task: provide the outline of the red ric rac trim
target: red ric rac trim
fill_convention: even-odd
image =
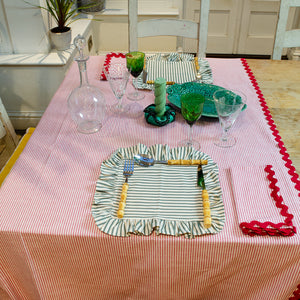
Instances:
[[[290,297],[289,300],[299,300],[300,298],[300,284],[299,284],[296,289],[293,293],[293,296]]]
[[[114,53],[112,52],[107,54],[104,62],[104,66],[105,70],[108,70],[109,66],[110,66],[111,60],[113,57],[120,58],[118,57],[123,58],[125,58],[125,54],[121,53]],[[104,72],[102,72],[100,78],[102,80],[107,80],[105,75]]]
[[[283,202],[283,198],[279,193],[280,189],[276,184],[278,180],[274,177],[275,173],[272,169],[272,165],[267,165],[265,170],[268,174],[267,177],[270,182],[269,186],[272,191],[271,196],[274,200],[276,205],[280,210],[280,214],[285,217],[285,221],[281,223],[276,224],[271,222],[265,222],[251,221],[250,223],[244,222],[240,223],[240,227],[243,233],[251,236],[258,235],[283,236],[292,236],[296,233],[296,229],[293,225],[292,220],[294,216],[288,213],[288,208]]]
[[[290,159],[283,142],[281,138],[274,122],[272,118],[271,114],[267,105],[264,97],[259,87],[254,75],[249,66],[246,59],[242,58],[241,61],[257,94],[263,111],[266,118],[277,143],[280,149],[280,152],[282,156],[282,159],[286,162],[285,165],[288,169],[288,172],[291,177],[291,180],[295,185],[296,190],[300,191],[300,184],[299,175],[294,171],[296,170],[292,163],[291,159]],[[299,198],[300,197],[300,193],[298,193]]]
[[[275,202],[276,202],[276,206],[280,209],[280,214],[285,217],[285,222],[276,224],[269,222],[261,223],[257,221],[253,221],[249,223],[244,222],[239,225],[244,233],[252,236],[255,235],[266,235],[287,236],[291,236],[296,233],[296,229],[293,225],[292,220],[294,216],[288,213],[288,207],[283,204],[283,200],[281,195],[279,195],[279,189],[276,185],[277,181],[274,177],[274,172],[271,165],[269,165],[264,169],[268,174],[267,178],[270,180],[271,195]],[[295,171],[295,167],[293,166],[285,147],[274,122],[264,97],[259,87],[254,75],[249,66],[246,59],[242,58],[241,61],[258,96],[262,109],[267,120],[275,140],[278,144],[282,158],[286,162],[285,165],[288,169],[288,173],[291,175],[291,180],[295,185],[296,190],[300,191],[300,183],[298,174]],[[300,193],[298,195],[300,198]]]

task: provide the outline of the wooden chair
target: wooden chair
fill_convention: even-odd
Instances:
[[[1,143],[3,147],[0,148],[3,150],[2,148],[7,148],[8,152],[13,152],[16,147],[18,144],[18,138],[16,134],[13,126],[10,120],[6,110],[2,102],[1,97],[0,100],[0,139],[5,143]]]
[[[283,48],[300,47],[300,29],[286,30],[289,12],[290,7],[300,7],[300,0],[281,0],[279,15],[273,50],[272,59],[275,60],[281,60],[282,52]]]
[[[142,37],[159,36],[175,36],[198,39],[197,55],[201,58],[205,57],[207,42],[208,20],[210,0],[201,0],[200,9],[200,18],[199,22],[189,21],[191,20],[175,19],[151,19],[138,22],[138,0],[128,0],[129,45],[129,51],[138,51],[138,38]]]

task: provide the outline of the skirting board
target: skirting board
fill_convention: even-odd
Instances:
[[[8,111],[8,114],[11,121],[13,125],[15,130],[24,130],[28,128],[29,127],[36,127],[38,123],[44,112],[45,111],[26,111],[22,112],[16,111]]]

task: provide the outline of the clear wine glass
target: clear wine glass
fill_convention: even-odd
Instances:
[[[115,105],[111,106],[112,111],[116,113],[121,113],[125,112],[129,110],[129,107],[123,105],[122,101],[127,85],[130,74],[125,64],[121,64],[115,63],[117,64],[112,64],[108,67],[105,67],[103,71],[107,79],[114,94],[118,101]]]
[[[145,53],[136,51],[132,52],[130,52],[126,54],[126,59],[127,67],[133,77],[133,84],[135,88],[135,91],[127,94],[127,98],[131,100],[137,101],[142,100],[145,96],[144,94],[139,91],[138,92],[137,83],[137,79],[143,70],[144,66]]]
[[[236,140],[233,136],[229,135],[229,131],[232,127],[246,102],[246,96],[242,92],[233,90],[232,91],[226,90],[218,90],[213,94],[215,104],[219,119],[219,122],[222,128],[222,135],[217,137],[214,144],[220,147],[226,148],[234,146],[236,144]]]
[[[203,109],[205,98],[203,95],[194,93],[186,93],[188,94],[183,94],[181,97],[181,113],[184,118],[189,125],[188,138],[179,142],[178,146],[183,146],[194,147],[195,149],[199,149],[200,145],[198,141],[194,140],[193,141],[192,131],[192,127],[195,122],[201,117]]]

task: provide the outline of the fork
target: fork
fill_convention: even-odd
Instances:
[[[124,210],[126,205],[127,192],[129,187],[128,182],[128,178],[133,174],[134,168],[134,160],[125,160],[123,172],[123,174],[125,177],[125,181],[122,187],[121,195],[120,197],[119,208],[117,212],[117,217],[119,218],[123,218],[124,214]]]

